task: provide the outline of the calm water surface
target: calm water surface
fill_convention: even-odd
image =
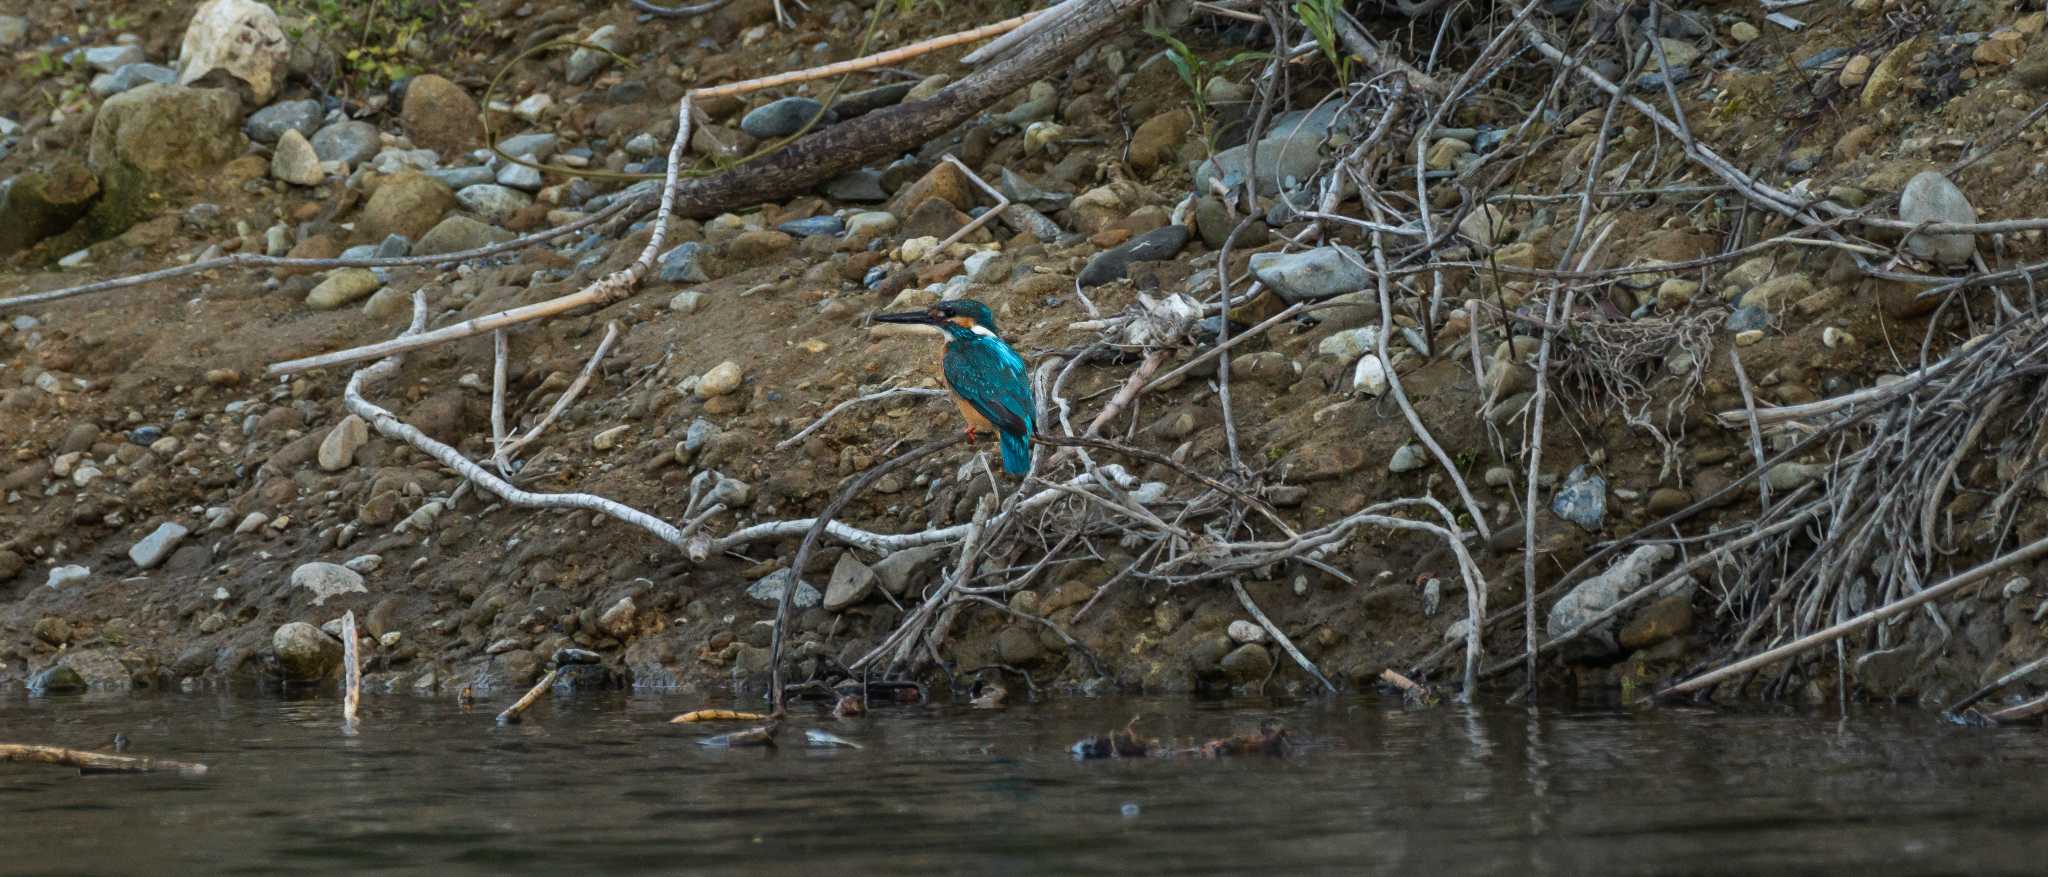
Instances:
[[[848,723],[803,711],[796,725],[828,728],[864,749],[809,749],[787,728],[779,750],[711,750],[696,741],[717,731],[665,724],[674,713],[706,705],[682,695],[586,695],[542,702],[521,726],[495,727],[492,706],[465,712],[447,701],[371,698],[360,734],[342,735],[335,700],[289,701],[217,694],[31,699],[0,696],[0,740],[102,748],[116,731],[131,739],[130,753],[208,762],[209,776],[83,776],[61,768],[0,765],[0,874],[273,873],[301,871],[475,873],[1397,873],[2043,873],[2048,867],[2048,760],[2039,731],[1958,729],[1913,710],[1829,714],[1490,706],[1410,712],[1373,697],[1316,702],[1079,699],[1001,709],[896,706]],[[1135,714],[1147,734],[1192,740],[1253,729],[1263,717],[1281,719],[1303,743],[1289,758],[1075,762],[1067,752],[1075,739],[1121,726]]]

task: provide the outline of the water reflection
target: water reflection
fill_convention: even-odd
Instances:
[[[0,738],[100,748],[118,731],[132,740],[130,752],[209,762],[206,778],[77,776],[59,769],[0,766],[0,812],[11,814],[6,871],[61,872],[355,870],[816,873],[1101,872],[1693,873],[1799,869],[2013,873],[2038,871],[2048,797],[2031,779],[2046,762],[2035,731],[1958,729],[1920,711],[1791,712],[1627,711],[1601,706],[1452,706],[1416,713],[1373,697],[1309,703],[1070,700],[991,711],[946,707],[883,708],[867,719],[836,723],[821,708],[800,718],[865,748],[805,749],[800,728],[778,749],[704,749],[696,738],[733,729],[668,726],[668,716],[707,704],[682,695],[587,696],[541,703],[520,726],[494,726],[490,708],[466,712],[447,701],[368,699],[358,735],[343,735],[336,700],[282,701],[205,695],[0,700]],[[1075,762],[1066,752],[1075,739],[1121,727],[1135,715],[1144,734],[1187,745],[1281,719],[1302,744],[1289,758]]]

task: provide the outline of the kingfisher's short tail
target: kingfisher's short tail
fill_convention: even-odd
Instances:
[[[1003,465],[1006,472],[1020,477],[1028,474],[1031,469],[1031,454],[1027,435],[1003,432],[998,435]]]

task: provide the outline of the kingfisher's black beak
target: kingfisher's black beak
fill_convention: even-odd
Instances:
[[[912,311],[877,315],[873,319],[878,322],[921,325],[937,325],[941,320],[927,311]]]

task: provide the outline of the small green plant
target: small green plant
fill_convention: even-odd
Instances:
[[[58,74],[64,70],[65,66],[61,59],[52,52],[45,51],[37,54],[23,69],[32,78],[39,79]]]
[[[1344,14],[1341,0],[1300,0],[1293,5],[1293,10],[1314,39],[1321,53],[1336,73],[1340,82],[1349,83],[1351,76],[1352,56],[1342,48],[1336,30],[1337,16]]]
[[[1191,107],[1201,128],[1203,143],[1214,153],[1213,115],[1207,100],[1206,86],[1215,77],[1240,64],[1270,59],[1272,54],[1261,51],[1247,51],[1238,53],[1220,62],[1213,63],[1205,60],[1179,39],[1159,28],[1148,28],[1147,33],[1167,45],[1166,55],[1189,94]]]
[[[452,50],[489,26],[489,19],[478,9],[476,0],[375,0],[367,5],[335,0],[296,0],[286,7],[300,22],[286,31],[295,42],[309,34],[337,50],[341,68],[338,72],[346,85],[359,92],[369,92],[418,72],[414,56],[422,43]]]

